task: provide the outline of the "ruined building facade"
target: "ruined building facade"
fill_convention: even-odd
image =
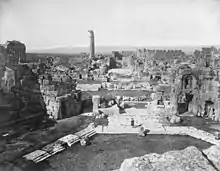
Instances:
[[[10,66],[11,66],[15,65],[19,63],[23,63],[26,62],[26,48],[25,44],[22,43],[18,41],[7,41],[5,45],[7,52],[8,58],[7,56],[6,64]]]
[[[19,121],[27,120],[31,122],[32,120],[36,124],[40,122],[45,118],[46,114],[46,107],[43,100],[40,90],[40,86],[38,83],[37,75],[33,73],[31,68],[27,64],[23,63],[26,59],[26,48],[24,44],[17,41],[7,41],[5,45],[0,45],[0,53],[1,63],[0,80],[1,84],[0,89],[0,108],[1,112],[0,119],[1,127],[2,127],[14,124]]]
[[[152,49],[148,49],[142,48],[144,49],[137,49],[136,54],[138,58],[152,59],[167,60],[172,60],[177,58],[181,58],[185,56],[185,53],[181,50],[168,50]]]
[[[220,121],[220,96],[219,61],[219,57],[217,52],[213,52],[211,48],[203,48],[199,55],[196,57],[199,62],[197,67],[193,67],[189,65],[183,64],[185,65],[179,65],[173,68],[173,72],[171,76],[170,82],[172,91],[171,92],[171,103],[173,107],[173,113],[176,114],[187,112],[191,112],[196,115],[211,118],[216,121]]]
[[[76,79],[74,79],[67,74],[66,75],[66,71],[54,66],[54,61],[53,57],[49,57],[51,58],[47,58],[46,65],[47,67],[42,66],[42,63],[39,63],[38,66],[40,72],[38,81],[40,85],[40,90],[42,94],[46,107],[47,113],[48,114],[50,118],[58,119],[62,119],[70,117],[76,115],[80,114],[82,109],[82,104],[81,91],[77,91],[76,89],[76,85],[77,85]]]

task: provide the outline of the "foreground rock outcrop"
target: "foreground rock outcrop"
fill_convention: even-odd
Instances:
[[[120,171],[159,171],[163,170],[170,171],[194,171],[192,170],[201,171],[216,171],[216,170],[211,164],[196,147],[190,146],[183,150],[177,151],[170,151],[163,154],[158,154],[154,153],[145,155],[145,156],[128,159],[124,160],[122,164],[121,163]]]
[[[210,162],[211,162],[215,165],[216,169],[220,170],[220,146],[214,145],[216,146],[211,146],[210,148],[203,150],[203,152],[206,156]]]

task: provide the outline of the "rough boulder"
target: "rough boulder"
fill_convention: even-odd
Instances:
[[[169,171],[196,171],[208,171],[206,170],[212,171],[216,171],[216,170],[196,147],[190,146],[183,150],[177,151],[170,151],[160,155],[161,154],[151,153],[153,154],[148,154],[142,157],[137,157],[129,159],[125,159],[121,165],[120,170],[121,171],[162,171],[160,170]]]
[[[207,157],[215,166],[219,171],[220,169],[220,146],[214,145],[216,146],[211,146],[210,148],[203,150],[203,152]]]

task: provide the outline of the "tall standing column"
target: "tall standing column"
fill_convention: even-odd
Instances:
[[[94,57],[95,57],[95,46],[94,33],[92,30],[87,31],[89,32],[90,36],[90,59]]]
[[[99,95],[96,95],[92,96],[93,110],[93,115],[95,115],[99,114],[99,108],[100,100],[100,96]]]

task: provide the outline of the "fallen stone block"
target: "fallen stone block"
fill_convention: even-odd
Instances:
[[[53,155],[64,150],[65,150],[65,142],[63,142],[58,140],[53,143],[49,144],[41,149],[41,150],[45,151],[50,154]]]
[[[59,141],[64,141],[62,142],[68,143],[66,144],[70,147],[74,144],[80,140],[78,136],[76,135],[71,134],[66,136],[65,136],[59,139]]]
[[[170,123],[174,124],[178,124],[181,123],[181,117],[175,115],[171,117],[170,122]]]
[[[162,171],[160,170],[167,171],[184,171],[188,170],[193,171],[193,170],[200,171],[216,171],[216,170],[196,147],[190,146],[183,150],[177,151],[170,151],[160,155],[161,154],[151,153],[153,154],[148,154],[142,157],[136,157],[129,159],[125,159],[121,165],[120,170],[121,171]]]
[[[35,151],[30,153],[24,156],[23,157],[27,160],[33,161],[34,163],[38,163],[50,157],[52,155],[48,153],[45,151],[41,150],[37,150]]]
[[[215,146],[211,146],[210,148],[203,150],[203,152],[206,156],[214,165],[219,171],[220,169],[220,146],[214,145]]]

